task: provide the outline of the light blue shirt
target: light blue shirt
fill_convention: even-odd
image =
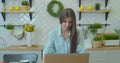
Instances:
[[[67,39],[65,40],[63,36],[61,31],[61,27],[58,28],[50,32],[48,36],[48,41],[44,48],[43,53],[43,58],[45,54],[55,54],[53,53],[58,54],[69,54],[70,52],[70,33]],[[77,46],[76,53],[84,53],[85,52],[84,43],[84,39],[82,33],[81,34],[80,30],[77,29],[77,37],[78,35],[77,42]]]

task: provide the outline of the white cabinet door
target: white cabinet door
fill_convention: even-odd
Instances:
[[[108,50],[107,53],[108,62],[106,63],[120,63],[120,50]]]
[[[91,50],[93,51],[88,51],[90,55],[89,58],[89,63],[106,63],[106,57],[107,51],[105,50]]]

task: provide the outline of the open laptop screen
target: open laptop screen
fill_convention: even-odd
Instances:
[[[81,53],[79,54],[46,54],[45,57],[45,63],[89,63],[89,54],[87,53]]]

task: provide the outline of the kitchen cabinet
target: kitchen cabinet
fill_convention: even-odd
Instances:
[[[119,63],[120,62],[119,57],[120,59],[120,46],[116,47],[108,47],[96,48],[92,48],[87,50],[88,53],[90,54],[89,59],[89,63]]]
[[[81,11],[80,9],[79,14],[79,20],[81,20],[81,13],[105,13],[105,20],[107,20],[109,12],[111,12],[111,10],[105,9],[103,10],[93,10],[91,11],[87,10]],[[105,0],[105,8],[107,6],[108,2],[108,0]],[[81,5],[81,0],[79,0],[79,8]],[[91,0],[91,1],[92,1],[93,0]]]
[[[89,63],[107,63],[106,61],[107,57],[106,59],[107,55],[107,51],[105,50],[100,51],[102,50],[98,51],[88,51],[90,55],[89,58]]]
[[[0,61],[3,61],[3,55],[6,54],[38,54],[38,56],[37,63],[41,63],[42,57],[42,51],[43,47],[41,46],[34,46],[30,47],[24,46],[13,46],[5,48],[0,48]]]
[[[108,58],[107,56],[108,62],[106,63],[120,63],[120,50],[108,50],[110,51],[106,51],[108,52],[107,54]]]

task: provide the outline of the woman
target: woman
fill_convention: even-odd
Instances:
[[[76,53],[84,53],[85,51],[85,49],[83,47],[83,39],[84,41],[82,34],[78,29],[77,31],[76,24],[76,17],[74,12],[71,8],[68,8],[64,9],[61,13],[61,14],[59,18],[61,26],[61,27],[58,28],[54,30],[49,33],[48,40],[47,44],[46,44],[44,49],[43,52],[43,59],[45,55],[46,54],[55,54],[53,53],[57,54],[61,54]],[[44,59],[43,62],[44,63]]]

